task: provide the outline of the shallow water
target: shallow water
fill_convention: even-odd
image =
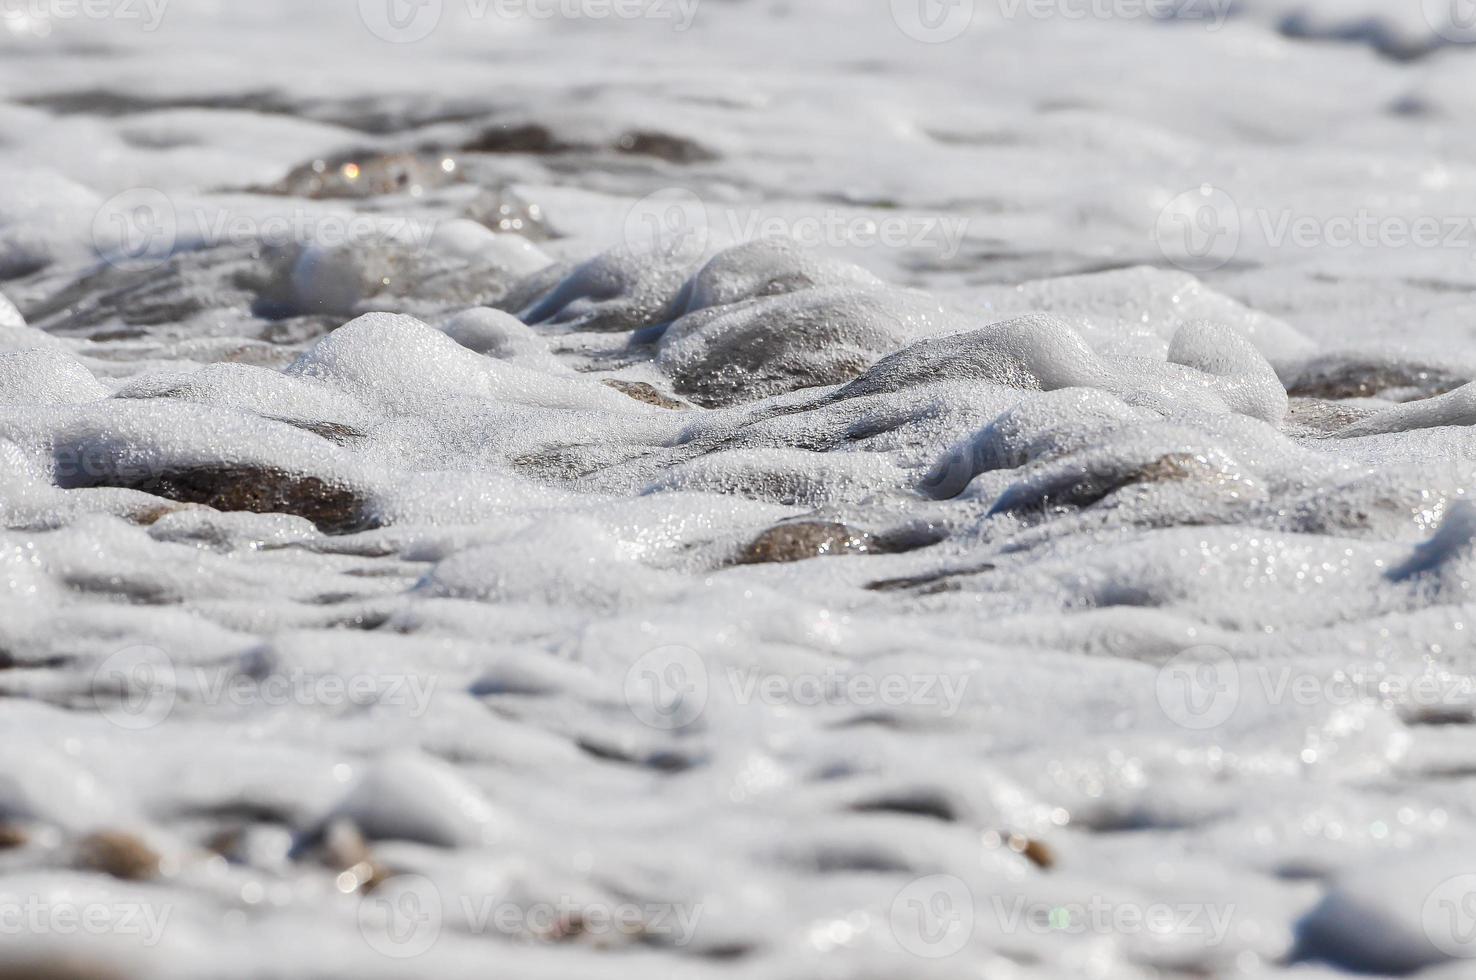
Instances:
[[[0,7],[0,718],[0,961],[17,975],[74,977],[458,976],[1055,977],[1470,975],[1476,866],[1471,765],[1476,377],[1472,49],[1431,4],[1396,13],[1362,2],[1141,5],[980,1],[927,21],[908,3],[652,2],[636,18],[598,17],[599,4],[537,5],[379,4],[167,4]]]

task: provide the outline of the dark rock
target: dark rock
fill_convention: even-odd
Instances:
[[[682,410],[689,409],[691,405],[667,395],[648,383],[613,379],[606,379],[601,383],[635,400],[666,409]]]
[[[122,880],[141,881],[157,877],[160,867],[160,857],[149,845],[133,834],[119,831],[105,831],[92,834],[82,840],[78,845],[77,865],[83,869],[105,873]]]
[[[367,501],[352,488],[310,475],[290,473],[267,466],[222,465],[170,470],[158,473],[128,471],[87,475],[86,483],[73,483],[68,490],[86,486],[109,486],[133,489],[182,503],[201,504],[223,511],[293,514],[310,520],[328,534],[350,533],[379,525],[370,515]]]
[[[542,241],[554,236],[546,222],[544,213],[538,204],[527,201],[510,189],[503,189],[498,191],[487,191],[480,194],[464,209],[463,216],[499,233],[519,235],[531,241]]]
[[[1413,362],[1393,362],[1377,357],[1365,357],[1355,354],[1320,357],[1304,365],[1287,384],[1288,393],[1292,398],[1342,399],[1382,397],[1400,401],[1410,401],[1448,393],[1468,383],[1472,379],[1465,374],[1432,365]]]
[[[716,154],[691,139],[671,134],[652,131],[634,131],[623,134],[616,142],[615,149],[620,153],[652,157],[674,163],[691,163],[717,160]]]
[[[315,199],[357,199],[404,193],[415,194],[457,183],[462,179],[459,166],[454,158],[444,154],[382,153],[359,151],[314,160],[296,167],[275,184],[256,190],[266,193]]]
[[[590,152],[606,149],[625,155],[650,157],[674,163],[686,164],[717,159],[717,155],[694,140],[673,134],[650,130],[635,130],[622,133],[607,148],[588,141],[571,140],[557,135],[541,124],[524,122],[499,124],[488,128],[461,148],[467,152],[501,154],[553,155],[574,152]]]
[[[778,525],[764,532],[746,546],[735,561],[737,565],[798,562],[818,557],[848,554],[864,554],[883,550],[876,538],[869,534],[839,523],[812,521],[805,521]]]

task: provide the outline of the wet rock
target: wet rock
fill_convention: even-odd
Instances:
[[[673,134],[646,130],[638,130],[622,134],[614,143],[614,150],[624,154],[652,157],[670,162],[683,164],[716,160],[718,155],[691,139]]]
[[[1327,399],[1298,397],[1290,399],[1285,424],[1286,434],[1296,436],[1320,436],[1329,435],[1361,421],[1374,414],[1374,410]]]
[[[1408,401],[1432,397],[1455,390],[1472,380],[1469,373],[1412,361],[1401,361],[1386,355],[1364,357],[1357,354],[1336,354],[1316,358],[1303,365],[1289,380],[1286,387],[1291,397],[1333,400],[1364,398],[1382,398],[1395,401]]]
[[[0,965],[0,980],[123,980],[125,974],[94,960],[79,956],[70,956],[38,958],[17,955]]]
[[[606,150],[626,155],[650,157],[674,163],[685,164],[717,159],[717,155],[694,140],[679,135],[653,130],[631,130],[615,136],[608,144],[558,135],[541,124],[529,122],[509,122],[489,127],[462,147],[465,151],[479,153],[545,155]]]
[[[1192,443],[1192,431],[1168,427],[1138,433],[1056,460],[1025,468],[1014,482],[997,497],[989,513],[1046,514],[1060,508],[1086,508],[1127,488],[1139,485],[1193,483],[1209,488],[1222,488],[1243,503],[1264,497],[1264,489],[1256,484],[1238,462],[1216,448]]]
[[[369,151],[356,151],[311,161],[295,168],[278,182],[260,190],[267,193],[318,199],[354,199],[396,194],[419,196],[426,191],[458,182],[462,179],[457,161],[449,155],[400,153],[382,154]]]
[[[272,257],[273,272],[261,289],[257,313],[278,318],[303,315],[329,316],[341,321],[364,312],[397,311],[427,315],[498,303],[512,285],[549,260],[527,240],[514,235],[500,235],[471,220],[457,219],[434,225],[386,226],[381,233],[340,245],[296,244],[278,250]]]
[[[735,561],[737,565],[797,562],[819,557],[849,554],[864,554],[884,550],[876,538],[865,532],[856,530],[840,523],[808,521],[783,524],[765,531],[746,546]]]
[[[0,230],[0,282],[23,278],[46,269],[54,260],[52,245],[43,235],[29,228],[10,227]],[[0,326],[5,318],[0,313]]]
[[[884,592],[914,592],[919,595],[930,595],[959,590],[960,586],[957,580],[993,571],[997,567],[991,563],[985,563],[977,566],[960,569],[947,569],[931,573],[880,580],[869,583],[864,587],[869,591]]]
[[[181,503],[202,504],[217,510],[291,514],[309,519],[324,533],[343,534],[378,526],[365,499],[354,489],[313,475],[290,473],[272,467],[227,464],[166,470],[161,472],[120,472],[90,475],[86,486],[112,486],[138,490]]]
[[[8,850],[24,846],[30,839],[23,827],[13,824],[0,824],[0,850]]]
[[[313,860],[336,873],[335,885],[342,893],[371,892],[386,880],[391,874],[371,853],[368,840],[352,820],[339,818],[331,820],[305,847],[300,847],[294,854],[295,858]]]
[[[981,473],[1021,467],[1087,449],[1123,427],[1142,425],[1157,419],[1152,413],[1130,407],[1120,399],[1094,388],[1066,388],[1026,397],[969,438],[951,447],[932,467],[919,487],[926,495],[939,500],[955,498]]]
[[[100,326],[115,329],[119,321],[127,327],[145,328],[175,325],[201,314],[218,313],[223,307],[246,313],[257,299],[257,287],[263,280],[268,266],[255,249],[242,245],[224,245],[174,254],[158,268],[143,270],[107,264],[75,281],[28,310],[28,321],[48,331],[83,335],[95,340],[114,336],[127,337],[100,331]],[[139,328],[130,335],[143,337],[149,331]]]
[[[464,209],[463,216],[499,233],[519,235],[531,241],[543,241],[553,236],[541,207],[537,204],[528,201],[514,191],[506,189],[482,192]]]
[[[489,127],[461,148],[468,152],[502,154],[527,154],[538,155],[565,152],[577,146],[555,137],[549,129],[536,123],[503,123]]]
[[[851,805],[852,812],[899,814],[929,818],[948,823],[956,822],[959,818],[958,805],[945,791],[929,788],[885,794],[863,800]]]
[[[691,405],[667,395],[649,383],[614,379],[606,379],[601,383],[626,395],[635,400],[662,408],[677,410],[689,409]]]
[[[822,287],[700,310],[675,321],[661,339],[656,362],[673,380],[676,391],[705,407],[722,407],[802,389],[843,383],[862,373],[885,352],[923,336],[945,332],[957,323],[932,298],[902,290]]]
[[[1011,850],[1021,855],[1043,870],[1048,870],[1056,865],[1056,857],[1054,851],[1044,842],[1019,834],[1009,833],[1001,835],[1005,845]]]
[[[688,753],[668,748],[640,749],[588,736],[577,740],[577,747],[592,757],[604,761],[648,769],[665,774],[682,773],[699,765],[706,759],[702,755]]]
[[[156,877],[159,873],[161,858],[149,845],[135,835],[120,831],[102,831],[87,836],[78,844],[77,863],[81,869],[105,873],[121,880],[142,881]]]

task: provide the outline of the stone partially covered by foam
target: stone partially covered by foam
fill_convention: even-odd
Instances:
[[[752,299],[690,313],[671,325],[660,341],[655,364],[671,377],[677,391],[706,406],[723,406],[805,388],[838,384],[856,377],[886,352],[920,338],[961,330],[967,322],[927,295],[902,290],[829,286]]]
[[[957,496],[977,474],[998,469],[1014,469],[1028,463],[1077,451],[1126,426],[1139,426],[1155,418],[1150,412],[1133,408],[1111,395],[1093,388],[1065,388],[1026,397],[973,436],[949,450],[927,475],[922,485],[928,494],[941,500]]]
[[[289,313],[350,316],[376,309],[439,309],[463,300],[462,306],[499,300],[513,283],[548,264],[548,259],[536,246],[514,235],[500,235],[470,220],[455,220],[434,226],[384,222],[378,234],[349,242],[301,243],[286,247],[278,260],[282,269],[268,294]]]
[[[1020,389],[1049,390],[1068,387],[1105,387],[1112,375],[1090,346],[1064,322],[1048,314],[1030,314],[966,333],[923,340],[882,359],[839,393],[842,398],[892,391],[941,379],[974,379]]]
[[[872,274],[852,264],[816,254],[790,238],[766,238],[725,249],[707,262],[684,286],[678,301],[679,314],[685,314],[712,307],[728,305],[747,299],[784,294],[821,286],[877,287],[882,283]]]
[[[677,295],[690,272],[679,256],[622,246],[610,250],[575,267],[517,314],[524,322],[580,331],[628,331],[668,321],[677,313]]]

